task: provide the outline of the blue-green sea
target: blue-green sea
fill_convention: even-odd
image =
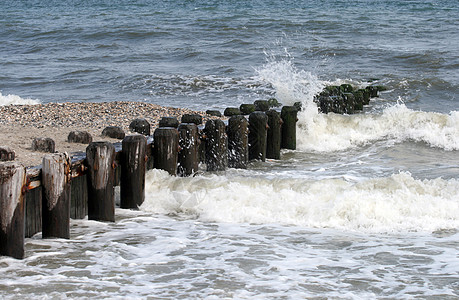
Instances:
[[[282,151],[282,159],[251,163],[247,170],[230,169],[216,173],[201,172],[190,178],[173,177],[158,169],[147,172],[146,199],[139,212],[118,209],[115,224],[72,219],[70,240],[42,239],[40,233],[26,240],[26,256],[23,261],[0,256],[0,298],[7,299],[459,299],[459,2],[451,0],[367,0],[255,1],[45,0],[0,1],[0,105],[60,102],[138,101],[198,110],[219,109],[274,97],[286,106],[301,101],[304,109],[298,114],[296,151]],[[321,114],[312,100],[326,85],[345,83],[361,88],[373,84],[387,87],[360,113],[352,115]]]

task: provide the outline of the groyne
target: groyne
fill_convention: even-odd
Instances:
[[[280,159],[281,148],[296,150],[296,127],[298,106],[274,107],[278,105],[273,101],[258,101],[251,105],[244,104],[238,109],[225,110],[228,120],[210,119],[203,125],[201,115],[184,115],[180,123],[176,118],[167,116],[162,118],[151,136],[150,125],[145,119],[136,119],[131,122],[130,130],[137,134],[125,136],[121,143],[94,142],[83,134],[73,134],[72,139],[82,136],[81,142],[89,143],[84,154],[75,155],[71,158],[65,153],[51,153],[44,155],[41,167],[26,168],[14,160],[14,153],[2,153],[2,160],[8,160],[0,164],[0,254],[20,259],[24,257],[24,239],[42,231],[43,238],[70,238],[70,219],[84,219],[87,215],[90,220],[109,222],[115,222],[115,186],[120,186],[120,208],[129,209],[138,209],[145,199],[145,171],[153,168],[162,169],[175,176],[189,176],[195,173],[200,162],[205,163],[207,171],[223,171],[227,168],[247,168],[249,160]],[[104,135],[113,130],[115,135],[120,137],[118,128],[105,128]],[[49,145],[44,143],[43,149],[50,149]]]

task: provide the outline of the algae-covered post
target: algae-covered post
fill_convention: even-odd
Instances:
[[[42,207],[43,211],[42,218],[42,234],[43,238],[53,237],[60,238],[70,238],[70,204],[71,200],[70,169],[70,157],[65,153],[58,153],[56,154],[49,154],[44,156],[42,166],[42,184],[44,191],[43,203]]]
[[[295,150],[296,148],[296,124],[298,120],[297,115],[298,109],[294,106],[283,106],[281,112],[281,117],[283,122],[282,127],[282,139],[281,148]]]
[[[178,161],[178,174],[181,176],[190,176],[198,170],[199,158],[199,137],[197,125],[192,123],[183,123],[178,126],[179,136],[179,141],[180,149]]]
[[[249,160],[258,160],[265,161],[266,157],[266,147],[267,135],[268,119],[267,115],[263,112],[259,111],[255,111],[249,115]]]
[[[132,135],[124,138],[122,142],[121,161],[120,199],[120,207],[123,208],[137,209],[144,202],[145,196],[145,183],[146,161],[146,155],[147,139],[142,135]]]
[[[154,154],[154,166],[156,169],[160,169],[168,171],[172,175],[176,175],[177,171],[178,156],[179,144],[179,134],[177,129],[170,127],[162,127],[156,129],[154,133],[154,146],[153,150]]]
[[[280,159],[281,139],[281,129],[282,121],[280,115],[276,110],[270,110],[265,113],[268,117],[267,145],[266,150],[266,158],[271,159]]]
[[[225,123],[221,120],[207,120],[204,131],[206,136],[205,142],[206,144],[205,162],[207,167],[207,171],[222,171],[226,169],[228,163],[227,146],[227,141],[226,128]]]
[[[0,163],[0,255],[4,255],[20,259],[24,258],[24,233],[25,219],[24,208],[25,208],[23,187],[26,185],[26,172],[24,167],[16,162]]]
[[[115,203],[114,192],[115,170],[115,148],[111,143],[105,142],[92,142],[86,149],[86,155],[88,167],[88,172],[87,176],[88,184],[88,219],[102,221],[115,221]]]
[[[248,162],[248,123],[247,119],[243,116],[234,116],[229,119],[227,128],[228,142],[228,166],[231,168],[247,168]]]

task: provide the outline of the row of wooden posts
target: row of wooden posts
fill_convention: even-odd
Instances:
[[[146,136],[139,134],[126,136],[119,145],[106,142],[93,142],[88,145],[85,157],[71,159],[66,153],[56,153],[44,155],[42,167],[27,169],[17,162],[0,162],[0,254],[20,259],[24,257],[24,239],[42,231],[42,238],[70,238],[70,218],[83,218],[87,215],[89,220],[108,221],[115,221],[115,204],[114,187],[120,185],[120,208],[137,209],[143,203],[145,196],[145,171],[152,168],[163,169],[173,175],[188,176],[198,171],[198,162],[204,162],[208,171],[222,171],[228,168],[247,168],[249,160],[280,159],[281,148],[296,149],[296,134],[297,108],[293,106],[284,106],[280,112],[273,110],[252,112],[248,117],[241,115],[231,116],[226,123],[219,119],[210,119],[202,126],[202,117],[198,115],[183,115],[181,124],[167,117],[162,119],[158,128],[154,132],[152,142],[148,144]]]

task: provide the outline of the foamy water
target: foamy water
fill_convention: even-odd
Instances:
[[[264,178],[250,174],[230,171],[223,175],[209,175],[190,178],[178,178],[169,176],[166,172],[155,170],[147,174],[147,197],[142,209],[149,212],[164,214],[183,214],[195,217],[203,221],[214,222],[296,225],[304,227],[325,228],[369,232],[393,232],[446,230],[459,228],[459,182],[455,179],[416,180],[407,173],[396,174],[385,178],[363,179],[355,183],[344,179],[282,178]]]
[[[39,104],[40,102],[39,100],[27,98],[21,98],[20,96],[16,95],[9,94],[5,96],[0,92],[0,106],[11,105],[30,105]]]
[[[455,230],[443,230],[428,234],[416,232],[408,234],[369,234],[331,229],[319,229],[271,224],[257,225],[244,223],[237,224],[203,221],[178,217],[117,210],[117,222],[108,224],[84,220],[72,221],[71,240],[49,239],[42,240],[40,234],[26,241],[27,251],[24,261],[0,256],[1,276],[0,284],[3,299],[52,299],[56,298],[101,299],[185,298],[218,299],[315,298],[319,297],[352,299],[385,298],[404,298],[409,297],[453,299],[457,296],[458,269],[457,244],[459,233]]]

